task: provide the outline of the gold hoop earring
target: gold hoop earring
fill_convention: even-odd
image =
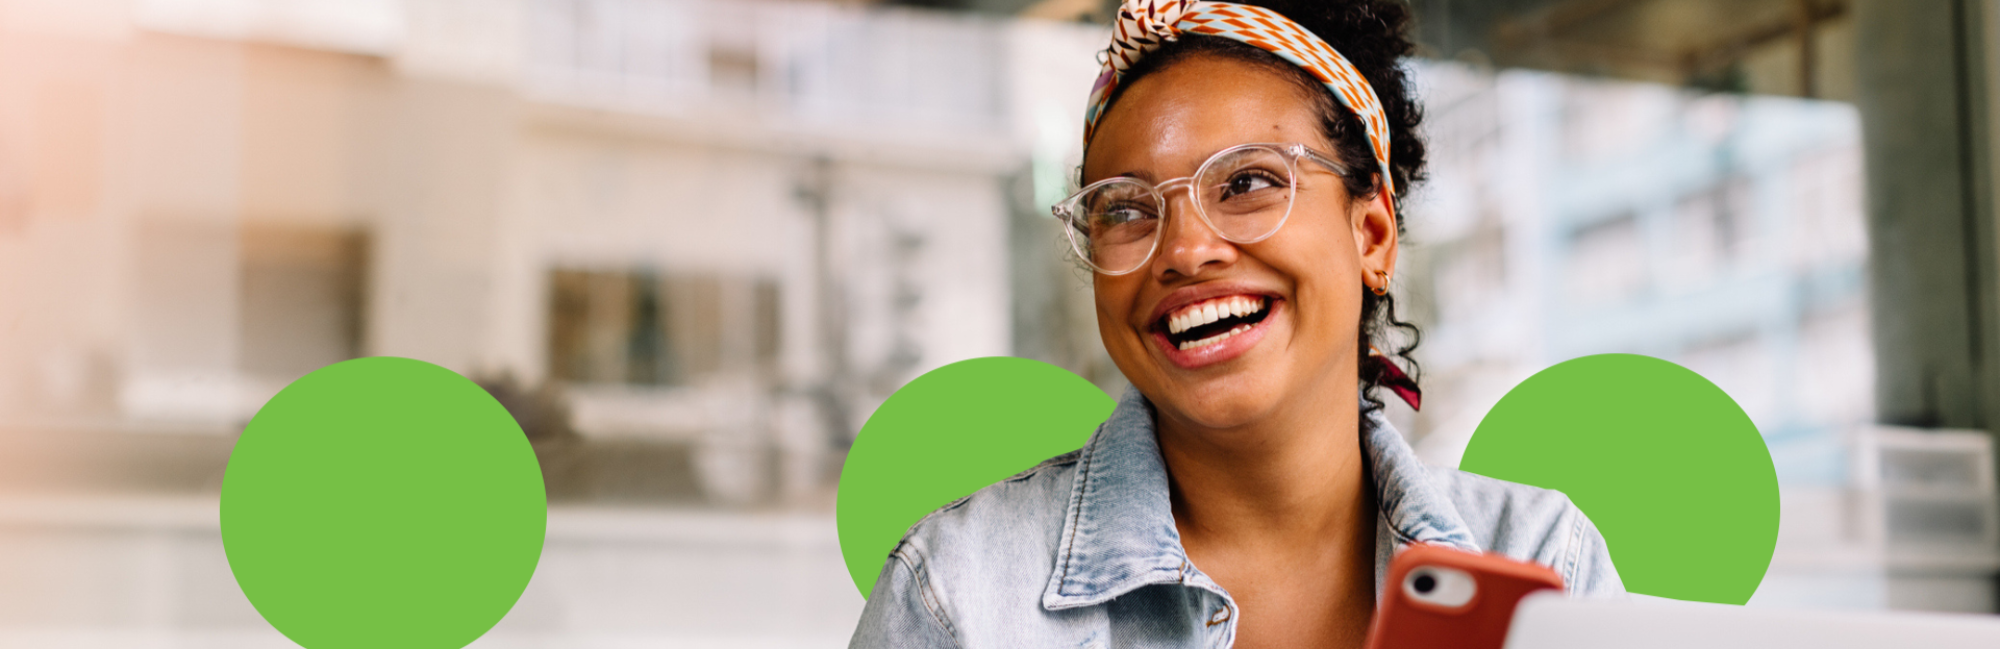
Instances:
[[[1381,286],[1376,286],[1370,287],[1371,291],[1377,296],[1384,296],[1388,293],[1389,275],[1383,271],[1375,271]]]

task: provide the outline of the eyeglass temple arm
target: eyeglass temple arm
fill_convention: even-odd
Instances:
[[[1338,175],[1345,176],[1349,173],[1349,169],[1343,164],[1303,144],[1291,144],[1288,148],[1293,155],[1312,160]]]

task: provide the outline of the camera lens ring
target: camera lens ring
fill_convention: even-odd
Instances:
[[[1465,570],[1439,565],[1424,565],[1412,569],[1402,576],[1400,588],[1406,597],[1427,606],[1453,610],[1462,609],[1470,603],[1478,591],[1477,579]]]

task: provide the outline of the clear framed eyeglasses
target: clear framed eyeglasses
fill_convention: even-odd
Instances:
[[[1062,220],[1074,253],[1097,272],[1119,276],[1143,268],[1158,250],[1169,193],[1186,184],[1196,215],[1225,240],[1240,244],[1257,243],[1275,234],[1289,218],[1296,194],[1299,160],[1308,159],[1343,177],[1348,170],[1333,159],[1302,144],[1256,143],[1233,146],[1214,154],[1191,175],[1154,184],[1124,175],[1094,182],[1050,208],[1056,217]]]

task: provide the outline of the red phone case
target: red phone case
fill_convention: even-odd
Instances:
[[[1412,544],[1392,560],[1379,607],[1371,623],[1367,649],[1501,649],[1517,603],[1528,594],[1545,589],[1561,590],[1564,582],[1556,572],[1541,565],[1516,561],[1497,554],[1477,554],[1434,545]],[[1453,607],[1420,598],[1412,592],[1417,586],[1405,584],[1413,571],[1429,567],[1417,576],[1444,575],[1438,569],[1462,571],[1459,575],[1470,575],[1474,588],[1468,601]],[[1434,590],[1439,579],[1431,579]]]

